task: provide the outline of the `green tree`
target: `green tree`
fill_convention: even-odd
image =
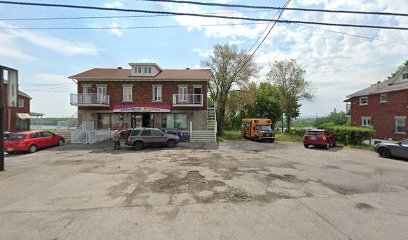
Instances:
[[[330,123],[337,126],[342,126],[346,124],[348,120],[348,118],[343,110],[337,113],[335,110],[328,115],[329,116],[318,118],[316,122],[316,127],[318,127],[323,124]]]
[[[250,78],[255,77],[258,71],[258,67],[251,57],[243,50],[238,50],[236,46],[231,46],[227,44],[222,45],[218,44],[214,46],[213,54],[206,60],[202,62],[202,66],[209,67],[212,71],[212,78],[209,84],[210,97],[217,102],[217,117],[218,135],[223,136],[224,134],[224,129],[226,113],[226,108],[229,95],[235,89],[240,89],[248,84]]]
[[[404,68],[408,68],[408,61],[407,59],[404,63],[397,67],[397,68],[389,77],[388,75],[388,79],[392,79],[393,78]]]
[[[251,105],[247,105],[244,107],[246,111],[246,117],[261,118],[268,118],[272,120],[272,126],[274,129],[276,122],[282,117],[282,111],[279,104],[278,95],[279,97],[278,89],[269,83],[261,83],[259,87],[256,91],[255,102]]]
[[[295,60],[291,59],[292,60],[279,61],[275,61],[272,65],[271,63],[271,68],[267,75],[268,78],[278,90],[279,96],[279,104],[286,118],[287,131],[290,132],[291,120],[294,118],[298,117],[300,113],[299,110],[301,106],[300,101],[305,100],[313,100],[313,94],[311,88],[311,82],[304,80],[305,71],[299,66],[297,64]]]

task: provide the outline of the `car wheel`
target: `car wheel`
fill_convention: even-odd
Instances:
[[[310,146],[308,144],[304,144],[304,147],[307,148]]]
[[[255,141],[258,142],[259,141],[259,137],[257,136],[255,136]]]
[[[37,146],[36,145],[32,145],[30,146],[28,151],[31,153],[33,153],[37,151]]]
[[[144,143],[141,141],[136,141],[134,144],[134,149],[137,150],[142,150],[144,146]]]
[[[60,146],[64,145],[64,142],[61,138],[58,142],[58,146]]]
[[[270,143],[274,143],[275,139],[271,139],[270,142]]]
[[[385,148],[380,148],[378,151],[379,155],[382,157],[387,158],[391,156],[391,153],[389,149]]]
[[[334,141],[332,145],[334,147],[338,146],[336,145],[336,141]]]
[[[172,139],[171,139],[169,140],[168,140],[166,145],[168,146],[166,147],[173,148],[174,148],[176,144],[176,141]]]
[[[329,149],[330,148],[330,144],[331,143],[327,142],[326,147],[326,149]]]

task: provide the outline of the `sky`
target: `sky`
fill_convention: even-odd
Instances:
[[[238,25],[224,26],[220,24],[245,22],[241,20],[214,19],[184,16],[158,16],[140,17],[144,13],[126,13],[106,11],[4,5],[0,4],[0,65],[19,69],[19,89],[32,96],[31,111],[45,113],[45,117],[70,117],[78,110],[69,104],[70,93],[76,93],[76,84],[66,77],[97,67],[108,68],[124,67],[129,69],[129,62],[155,62],[162,68],[200,68],[200,62],[208,58],[215,44],[230,44],[247,51],[264,31],[266,24]],[[302,101],[301,117],[324,116],[334,110],[345,110],[345,100],[347,95],[385,79],[403,62],[408,59],[408,31],[367,29],[278,23],[273,29],[254,57],[256,61],[262,68],[256,81],[267,81],[266,77],[270,64],[276,61],[294,58],[306,72],[306,80],[311,82],[315,97],[312,101]],[[82,4],[104,7],[110,7],[198,13],[214,13],[226,15],[259,18],[272,18],[276,11],[233,8],[197,6],[193,5],[121,0],[105,1],[42,0],[37,2],[47,3]],[[408,5],[405,0],[357,0],[353,1],[315,0],[295,0],[290,2],[289,7],[395,12],[408,12]],[[402,17],[302,12],[286,10],[280,19],[395,26],[408,27],[408,17]],[[47,20],[16,20],[15,18],[130,16],[139,17]],[[88,27],[107,28],[102,30],[20,29],[6,29],[10,28],[32,28],[34,27]],[[283,6],[284,1],[255,0],[250,2],[251,5]],[[248,1],[228,0],[211,0],[210,2],[241,4],[249,4]],[[117,27],[140,27],[175,26],[170,28],[121,29]],[[198,25],[218,25],[220,26],[196,26]]]

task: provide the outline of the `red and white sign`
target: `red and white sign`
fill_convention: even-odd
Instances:
[[[153,104],[131,104],[129,105],[114,105],[113,108],[113,112],[170,112],[171,110],[171,105],[169,104],[163,104],[159,105]]]

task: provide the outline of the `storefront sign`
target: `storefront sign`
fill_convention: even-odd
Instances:
[[[160,105],[148,104],[133,104],[129,105],[114,105],[113,110],[113,112],[170,112],[171,108],[171,105],[164,104]]]

